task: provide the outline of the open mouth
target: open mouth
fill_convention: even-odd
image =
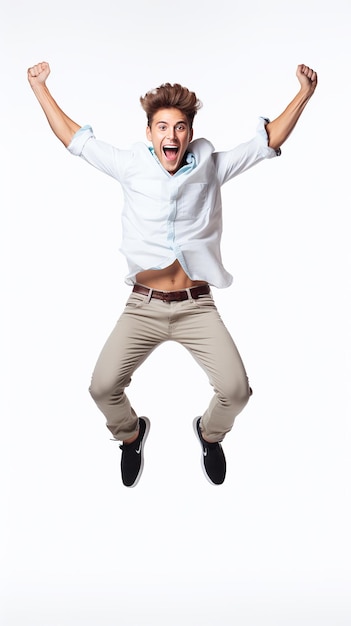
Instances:
[[[163,146],[163,151],[166,158],[166,159],[171,161],[176,160],[179,149],[177,146],[171,146],[165,145],[167,146]]]

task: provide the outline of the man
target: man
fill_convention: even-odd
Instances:
[[[143,469],[143,450],[150,426],[149,418],[136,416],[125,393],[133,373],[159,344],[168,340],[179,342],[187,349],[206,373],[214,390],[214,395],[206,411],[192,423],[202,449],[202,466],[206,477],[213,485],[223,484],[226,472],[226,462],[221,443],[249,399],[251,391],[245,369],[234,342],[218,314],[211,292],[211,287],[224,288],[231,284],[232,277],[222,265],[220,246],[222,224],[220,187],[227,181],[264,159],[279,155],[281,146],[289,136],[317,85],[317,73],[305,65],[299,65],[296,73],[300,86],[298,93],[279,117],[272,121],[261,117],[256,137],[228,152],[215,152],[213,146],[205,139],[193,140],[193,119],[201,105],[195,94],[184,87],[167,83],[149,92],[140,100],[147,116],[146,136],[151,144],[137,143],[129,150],[120,150],[96,139],[90,126],[80,127],[61,110],[51,95],[45,82],[51,70],[45,61],[28,69],[28,79],[54,133],[70,151],[114,178],[122,185],[125,200],[122,215],[123,234],[121,250],[129,266],[125,282],[133,287],[124,311],[102,350],[93,373],[90,392],[97,405],[106,417],[107,426],[116,440],[122,441],[121,471],[124,485],[134,487],[138,482]]]

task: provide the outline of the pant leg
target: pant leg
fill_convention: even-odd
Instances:
[[[100,354],[94,370],[89,390],[92,397],[106,418],[107,426],[116,440],[124,440],[130,438],[138,428],[138,418],[125,393],[125,388],[130,384],[133,373],[145,360],[154,349],[167,338],[165,330],[166,326],[149,307],[145,296],[133,293],[129,298],[125,308],[114,329],[107,340]]]
[[[224,324],[218,312],[211,295],[187,302],[183,308],[183,314],[179,314],[172,337],[186,347],[207,375],[215,393],[201,420],[201,427],[206,437],[211,441],[221,441],[233,426],[235,418],[245,407],[251,394],[248,378],[241,357],[231,336]]]

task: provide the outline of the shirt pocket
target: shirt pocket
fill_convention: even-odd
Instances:
[[[208,183],[187,183],[180,188],[177,203],[177,219],[185,220],[197,218],[207,207],[208,189]]]
[[[160,218],[163,204],[162,201],[163,191],[162,184],[157,180],[149,179],[151,180],[136,178],[131,181],[128,189],[125,193],[128,200],[128,209],[137,213],[143,215],[143,219],[152,221],[156,218]]]

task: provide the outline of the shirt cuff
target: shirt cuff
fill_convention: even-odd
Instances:
[[[73,155],[80,156],[83,150],[85,144],[90,138],[94,138],[92,127],[88,125],[85,125],[78,130],[74,135],[70,143],[67,147],[68,151]]]
[[[270,119],[266,117],[261,117],[260,115],[259,119],[259,123],[257,127],[257,134],[260,138],[262,142],[267,148],[270,152],[272,154],[268,154],[268,156],[272,157],[281,155],[281,149],[279,148],[276,150],[268,146],[268,137],[266,129],[266,125],[270,122]]]

